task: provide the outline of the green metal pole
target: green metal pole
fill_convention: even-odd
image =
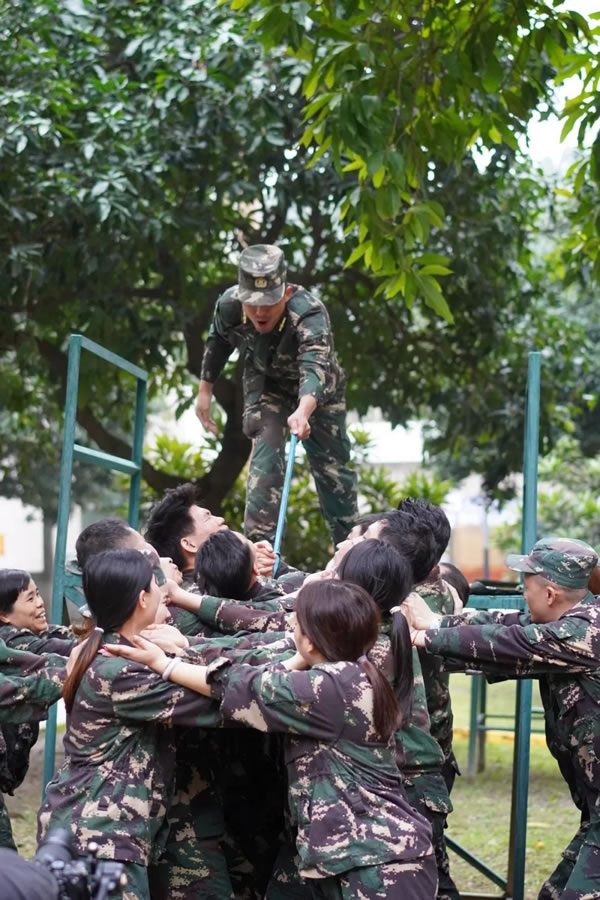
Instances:
[[[479,707],[479,693],[481,684],[482,676],[478,674],[471,675],[471,694],[470,715],[468,757],[467,774],[469,778],[473,778],[477,770],[476,758],[477,736],[477,726]]]
[[[139,522],[139,508],[141,481],[141,469],[143,454],[143,448],[146,400],[146,380],[138,377],[136,388],[136,401],[132,450],[132,460],[138,467],[138,472],[131,477],[129,499],[128,520],[131,527],[137,529]]]
[[[73,458],[81,348],[82,335],[71,335],[69,343],[63,447],[61,460],[59,501],[52,590],[51,623],[61,623],[64,591],[64,576],[68,523],[69,519]],[[45,793],[45,786],[54,774],[56,734],[57,708],[55,704],[50,708],[46,727],[44,750],[43,783],[43,796]]]
[[[508,896],[518,900],[524,900],[525,865],[530,737],[531,729],[532,685],[531,680],[518,681],[515,720],[515,735],[508,880]],[[537,517],[537,476],[539,445],[539,426],[541,371],[541,352],[530,352],[529,359],[526,414],[525,423],[522,544],[521,549],[523,553],[529,552],[536,539]]]

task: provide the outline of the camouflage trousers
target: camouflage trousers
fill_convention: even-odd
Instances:
[[[538,900],[589,900],[600,900],[600,822],[583,821],[574,838],[563,852],[561,861],[550,877],[544,884],[538,896]]]
[[[216,784],[212,762],[212,744],[209,736],[201,731],[197,733],[189,729],[177,728],[176,749],[175,793],[167,813],[167,820],[157,841],[157,846],[161,848],[157,861],[150,866],[149,873],[152,900],[229,900],[233,895],[227,864],[221,841],[224,830],[223,811],[220,793]]]
[[[324,879],[307,879],[312,891],[312,895],[315,900],[399,900],[431,900],[436,896],[437,886],[437,874],[433,855],[410,861],[400,861],[374,866],[353,869],[341,875]]]
[[[284,479],[285,467],[284,453],[287,434],[287,418],[293,412],[288,399],[266,392],[255,405],[244,412],[244,431],[253,441],[248,479],[244,526],[245,533],[251,540],[274,539]],[[350,443],[345,426],[345,403],[343,399],[317,408],[310,419],[311,435],[303,444],[315,483],[322,512],[335,543],[344,539],[354,524],[357,516],[356,473],[349,467],[350,455]]]
[[[450,867],[445,837],[445,830],[447,826],[447,813],[453,809],[447,791],[445,780],[442,775],[424,772],[407,774],[404,785],[408,799],[411,805],[429,821],[432,829],[432,841],[438,876],[438,887],[437,900],[459,900],[459,892],[450,874]]]
[[[3,794],[0,791],[0,847],[13,850],[17,850],[13,835],[12,828],[8,811],[6,807]]]

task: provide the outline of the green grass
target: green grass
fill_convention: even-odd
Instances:
[[[491,735],[487,740],[485,770],[472,779],[463,776],[457,779],[452,796],[455,811],[450,815],[448,834],[504,877],[507,873],[513,744]],[[526,856],[526,900],[536,899],[541,884],[559,862],[561,852],[575,833],[579,823],[579,816],[554,760],[537,735],[531,748]],[[450,857],[451,871],[460,891],[500,892],[491,882],[451,852]],[[455,674],[450,678],[456,729],[467,728],[469,723],[470,695],[470,677]],[[505,721],[508,725],[514,713],[515,689],[514,681],[488,686],[487,711],[509,716]],[[461,770],[466,773],[468,740],[458,738],[453,742]],[[533,706],[542,705],[534,683]]]
[[[503,738],[499,741],[493,735],[487,742],[485,771],[471,780],[464,775],[457,779],[452,796],[455,810],[449,817],[449,835],[505,877],[507,869],[513,744]],[[554,760],[544,746],[531,746],[528,829],[526,849],[526,900],[535,900],[542,882],[558,863],[561,852],[574,834],[578,826],[578,815]],[[40,800],[41,783],[42,743],[34,747],[30,771],[25,783],[12,798],[6,798],[17,843],[23,855],[29,858],[35,851],[36,815]],[[451,852],[450,860],[453,877],[461,891],[481,891],[500,894],[499,889]],[[468,728],[469,720],[471,678],[463,675],[452,675],[451,684],[456,729]],[[488,687],[488,711],[506,714],[508,723],[514,712],[515,683],[509,682]],[[466,772],[468,741],[464,737],[455,739],[455,751],[462,770]],[[534,684],[534,707],[541,704]],[[542,736],[536,736],[535,745],[543,744]],[[60,751],[63,742],[60,738],[57,742]]]

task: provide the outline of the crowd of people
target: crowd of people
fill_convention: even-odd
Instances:
[[[458,769],[452,748],[452,712],[447,668],[479,669],[490,677],[539,677],[549,745],[581,814],[581,827],[539,893],[543,900],[600,898],[600,699],[598,606],[587,586],[599,559],[583,542],[554,538],[538,542],[528,556],[508,558],[507,565],[524,574],[526,613],[462,611],[469,587],[457,569],[440,562],[450,539],[450,526],[442,509],[418,498],[401,501],[399,508],[359,518],[323,572],[307,573],[282,564],[273,579],[274,551],[265,539],[254,543],[197,503],[194,487],[188,483],[167,492],[152,510],[143,535],[116,518],[92,524],[80,534],[70,572],[80,572],[84,616],[73,626],[48,625],[37,587],[27,572],[0,570],[0,790],[13,792],[26,773],[29,753],[48,707],[62,695],[68,712],[64,763],[48,786],[39,814],[39,840],[57,826],[70,830],[81,853],[94,840],[100,858],[122,861],[127,875],[126,900],[209,898],[391,898],[455,900],[460,895],[452,879],[444,835]],[[0,845],[15,848],[5,807],[0,814]]]

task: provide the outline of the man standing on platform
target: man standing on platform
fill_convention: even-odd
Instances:
[[[354,524],[356,516],[356,475],[349,466],[350,446],[345,424],[345,375],[337,361],[328,313],[324,305],[300,286],[287,284],[285,259],[282,251],[274,245],[257,244],[244,250],[240,256],[238,284],[225,291],[218,300],[206,343],[196,405],[196,414],[205,428],[216,434],[216,426],[209,416],[214,383],[234,349],[239,348],[244,361],[243,379],[244,395],[243,430],[253,443],[248,480],[244,530],[251,540],[273,540],[284,478],[284,455],[287,430],[302,440],[316,485],[322,510],[335,543],[343,540]]]

